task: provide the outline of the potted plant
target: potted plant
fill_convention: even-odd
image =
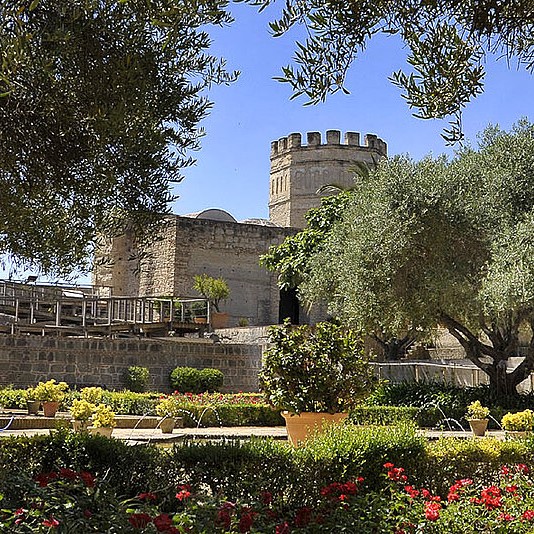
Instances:
[[[488,422],[489,408],[485,407],[477,400],[468,405],[467,410],[465,417],[469,423],[471,429],[474,435],[480,437],[485,435],[487,428]]]
[[[216,310],[211,313],[211,323],[214,328],[223,328],[227,326],[229,315],[225,312],[221,312],[219,305],[221,301],[227,299],[230,293],[229,287],[226,281],[222,278],[214,278],[204,273],[204,274],[194,276],[194,283],[193,288],[209,301],[211,306]]]
[[[287,320],[283,325],[271,327],[269,333],[270,346],[265,353],[263,365],[259,375],[260,388],[270,404],[281,410],[286,422],[290,442],[296,446],[306,439],[308,428],[315,428],[319,430],[325,421],[338,422],[347,417],[347,413],[372,387],[375,380],[373,372],[365,358],[363,342],[356,333],[329,322],[318,323],[313,328],[308,326],[292,327]]]
[[[28,387],[25,392],[25,396],[28,414],[29,415],[38,415],[41,405],[41,401],[37,400],[34,387]]]
[[[91,418],[96,408],[96,405],[87,401],[83,399],[75,399],[72,403],[70,410],[71,415],[73,419],[73,427],[75,431],[83,431],[87,430],[88,425]]]
[[[176,398],[171,395],[160,397],[158,404],[156,406],[156,412],[158,416],[162,418],[158,425],[163,433],[172,433],[175,426],[175,418],[179,412],[179,406]]]
[[[504,415],[501,421],[501,425],[508,435],[515,437],[525,437],[534,429],[534,411],[527,409],[523,411],[514,413],[509,412]]]
[[[33,393],[35,397],[35,400],[41,401],[45,417],[54,417],[58,410],[61,403],[65,398],[68,388],[68,384],[64,382],[56,382],[55,378],[44,382],[39,382],[38,385],[33,388]]]
[[[100,404],[96,406],[91,418],[92,426],[88,428],[92,434],[101,435],[107,437],[111,437],[113,429],[116,425],[115,414],[110,407],[104,404]]]

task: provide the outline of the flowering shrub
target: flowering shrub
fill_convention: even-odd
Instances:
[[[81,399],[93,404],[98,404],[102,403],[104,394],[103,388],[99,387],[86,387],[81,390],[80,395]]]
[[[95,409],[92,415],[91,419],[93,427],[109,427],[113,428],[116,424],[115,419],[115,414],[107,405],[103,404],[99,404]]]
[[[504,415],[501,422],[502,426],[505,430],[512,431],[532,431],[534,426],[534,412],[528,409],[520,412],[512,413],[508,413]]]
[[[74,419],[80,421],[88,421],[93,414],[96,408],[95,404],[88,402],[84,400],[74,400],[70,409],[71,414]]]
[[[162,396],[156,406],[156,412],[158,416],[163,417],[175,417],[179,415],[180,411],[180,406],[175,397],[171,395],[172,396]]]
[[[32,393],[35,398],[35,400],[60,402],[64,400],[68,388],[68,384],[64,382],[57,383],[55,379],[52,379],[45,382],[39,382],[37,386],[34,387]]]
[[[465,416],[467,420],[484,419],[488,417],[490,411],[489,408],[482,406],[481,402],[477,400],[468,405],[467,412]]]

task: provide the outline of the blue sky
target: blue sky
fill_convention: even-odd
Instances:
[[[239,4],[232,7],[236,22],[232,25],[212,32],[214,53],[226,58],[229,69],[242,71],[239,80],[232,85],[212,88],[209,96],[214,103],[211,115],[202,122],[206,131],[201,150],[195,153],[197,165],[184,171],[185,180],[174,188],[180,198],[173,205],[173,213],[184,214],[210,207],[220,207],[229,211],[239,220],[252,217],[267,217],[270,142],[293,132],[320,131],[324,134],[327,129],[376,134],[387,142],[390,155],[406,153],[417,159],[427,154],[452,153],[439,135],[446,123],[439,121],[422,121],[413,117],[399,90],[386,79],[391,73],[405,66],[403,44],[395,37],[374,37],[367,49],[352,67],[347,82],[351,95],[338,94],[330,97],[325,104],[303,107],[304,99],[290,100],[290,87],[273,80],[274,76],[280,75],[280,67],[289,63],[293,54],[295,34],[274,40],[269,34],[268,23],[276,14],[268,9],[260,15],[250,6]],[[464,130],[469,140],[476,144],[476,134],[491,122],[507,129],[522,117],[534,118],[534,76],[501,60],[488,62],[484,93],[472,102],[464,113]]]

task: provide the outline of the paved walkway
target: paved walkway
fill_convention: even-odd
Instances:
[[[161,418],[153,416],[120,416],[116,417],[117,425],[113,432],[113,437],[123,440],[129,443],[167,443],[180,442],[186,439],[246,439],[252,436],[287,440],[287,434],[285,426],[268,427],[220,427],[198,428],[175,428],[172,434],[165,434],[157,427]],[[70,426],[70,414],[60,411],[55,418],[47,418],[40,414],[36,416],[29,416],[25,410],[11,410],[0,412],[0,428],[7,428],[0,431],[0,438],[12,436],[47,434],[59,425]],[[442,437],[455,437],[465,439],[473,437],[471,431],[422,429],[417,431],[429,439],[438,439]],[[505,433],[501,431],[487,431],[487,436],[505,440]]]
[[[160,429],[148,428],[143,429],[115,428],[113,432],[113,437],[131,443],[178,443],[186,439],[246,439],[252,436],[270,438],[281,440],[287,440],[286,427],[220,427],[198,428],[175,428],[172,434],[163,434]],[[468,439],[473,437],[471,432],[465,431],[446,431],[422,429],[420,433],[430,439],[438,439],[442,437],[452,437]],[[42,428],[38,429],[8,430],[0,432],[0,438],[11,436],[27,436],[49,434],[50,429]],[[489,431],[485,436],[500,439],[506,439],[503,431]]]

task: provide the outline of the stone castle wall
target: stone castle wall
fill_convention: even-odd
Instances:
[[[150,389],[170,393],[169,374],[175,367],[184,366],[199,368],[217,368],[225,375],[223,392],[257,391],[262,350],[260,346],[246,345],[217,344],[203,340],[163,339],[91,339],[32,336],[0,336],[0,386],[26,387],[51,378],[65,381],[71,386],[102,385],[109,389],[122,389],[124,385],[123,375],[129,366],[143,366],[149,368],[151,379]]]
[[[193,276],[205,273],[211,276],[225,278],[230,288],[230,296],[226,302],[221,303],[221,309],[231,314],[229,326],[236,326],[242,317],[255,326],[278,323],[279,290],[276,283],[277,275],[259,266],[259,257],[267,251],[269,246],[280,243],[296,230],[268,226],[173,216],[167,218],[159,238],[147,251],[146,259],[142,259],[139,272],[135,260],[128,263],[133,251],[124,244],[116,246],[115,262],[110,266],[101,266],[96,270],[94,280],[97,284],[103,281],[114,286],[114,295],[126,290],[122,294],[195,296],[199,296],[193,289]]]
[[[330,183],[350,188],[354,182],[354,170],[356,162],[372,164],[382,157],[387,156],[387,144],[375,135],[367,134],[364,140],[364,146],[360,146],[360,133],[347,132],[344,137],[344,144],[341,143],[341,133],[337,130],[328,130],[326,134],[326,144],[322,144],[320,132],[307,132],[307,145],[302,145],[301,133],[294,133],[271,143],[271,163],[269,208],[271,221],[279,226],[303,228],[305,224],[304,214],[311,208],[319,205],[318,189]]]

